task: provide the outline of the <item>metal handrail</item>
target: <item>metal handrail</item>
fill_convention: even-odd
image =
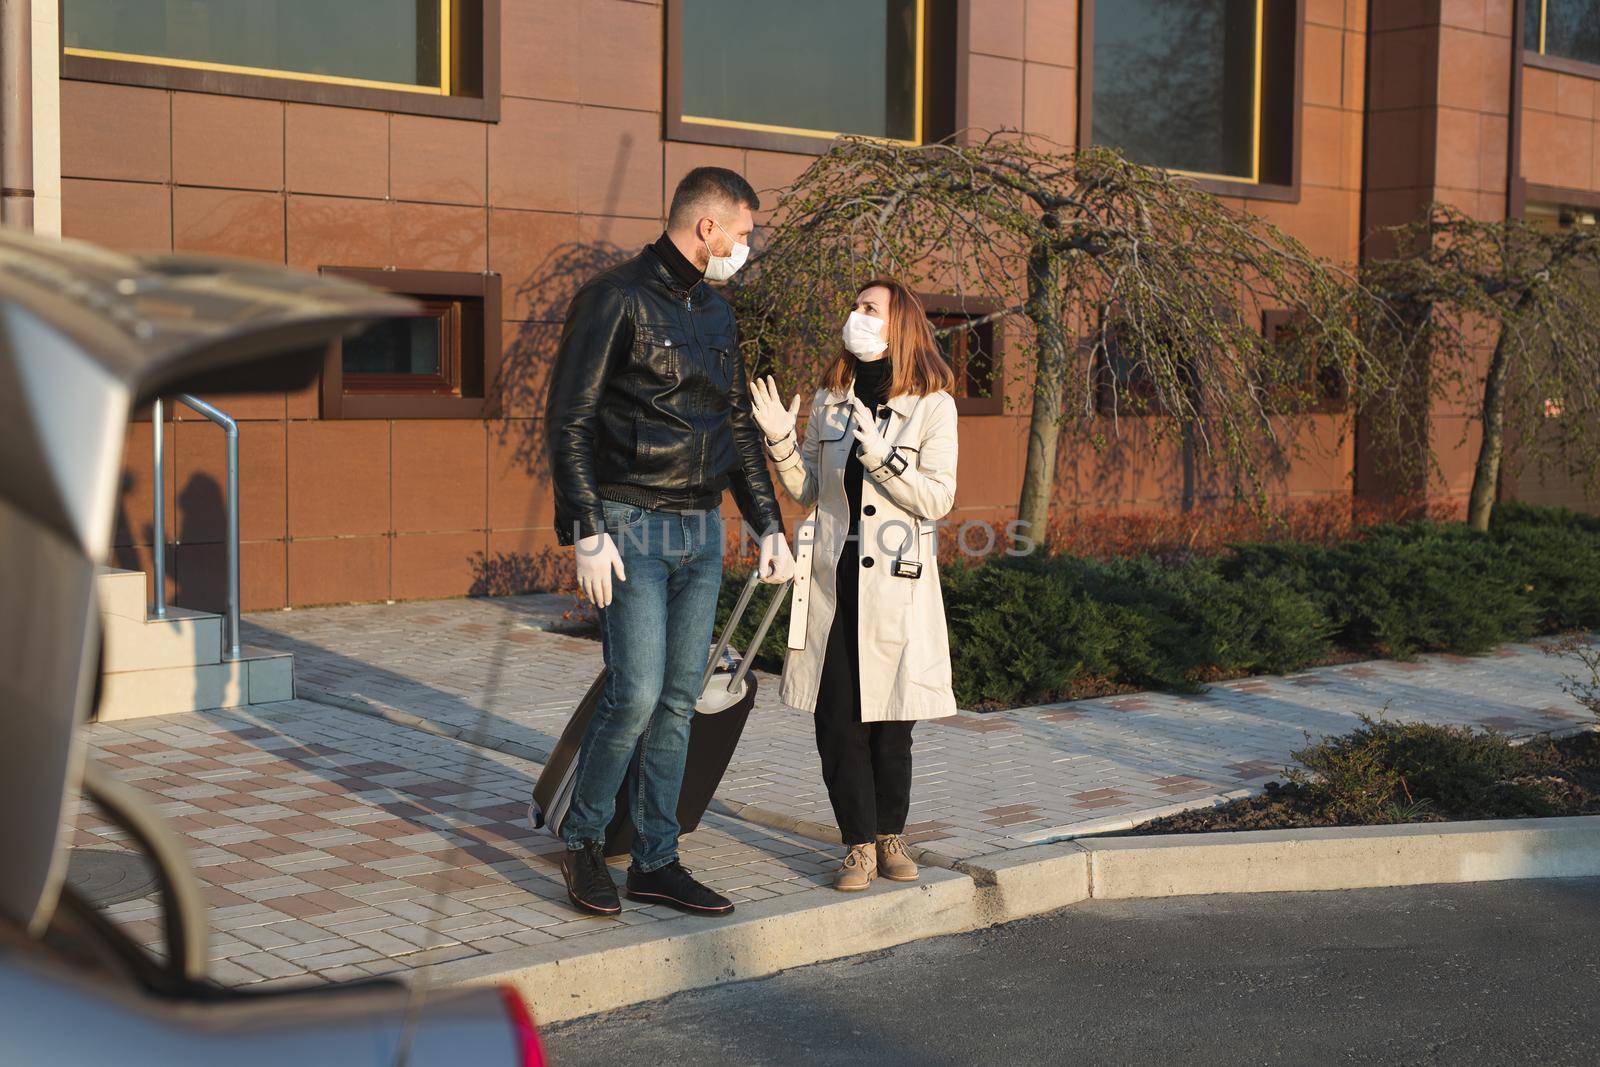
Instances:
[[[153,516],[155,615],[158,619],[166,617],[165,564],[164,451],[164,403],[158,396],[153,403]]]
[[[239,530],[239,494],[238,425],[234,419],[210,404],[190,394],[180,394],[174,398],[224,428],[227,449],[227,521],[226,544],[227,585],[226,614],[226,659],[240,659]],[[155,573],[155,618],[165,618],[167,613],[165,582],[165,478],[163,448],[163,401],[156,398],[153,408],[154,428],[153,466],[154,500],[153,528]]]

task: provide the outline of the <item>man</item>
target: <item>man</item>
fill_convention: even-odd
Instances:
[[[794,568],[749,396],[731,305],[704,282],[729,279],[747,257],[758,197],[741,175],[723,168],[701,167],[685,176],[673,194],[666,231],[638,255],[588,281],[572,299],[553,369],[546,414],[558,542],[575,546],[579,586],[600,609],[607,681],[580,747],[571,806],[562,828],[568,896],[576,907],[591,914],[616,915],[621,905],[601,847],[624,778],[636,832],[626,884],[628,898],[701,914],[731,912],[731,901],[694,880],[678,861],[676,812],[691,723],[711,645],[723,560],[722,490],[730,487],[743,518],[760,536],[759,570],[764,582],[784,582]]]

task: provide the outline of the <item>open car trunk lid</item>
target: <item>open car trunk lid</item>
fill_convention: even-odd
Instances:
[[[126,255],[79,243],[0,231],[0,585],[6,610],[0,616],[0,813],[0,917],[36,933],[50,920],[64,873],[62,804],[77,784],[82,753],[75,731],[89,710],[98,674],[98,618],[93,596],[93,571],[108,553],[126,422],[133,407],[166,392],[279,391],[304,387],[317,373],[326,343],[380,318],[410,313],[415,303],[355,283],[249,260],[176,254]]]

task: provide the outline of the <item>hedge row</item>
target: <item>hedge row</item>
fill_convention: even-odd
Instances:
[[[1223,554],[1169,565],[1148,557],[1099,561],[1064,555],[1018,557],[942,568],[957,700],[963,707],[1002,706],[1052,701],[1125,687],[1191,690],[1207,680],[1257,673],[1283,673],[1346,655],[1406,658],[1423,651],[1481,652],[1499,643],[1562,630],[1600,627],[1600,518],[1503,502],[1487,535],[1455,523],[1420,522],[1371,526],[1349,540],[1329,545],[1288,542],[1240,544]],[[787,631],[785,607],[764,644],[756,665],[781,671]],[[765,603],[762,586],[737,638],[743,648]],[[720,618],[732,607],[742,582],[732,577],[724,584]]]

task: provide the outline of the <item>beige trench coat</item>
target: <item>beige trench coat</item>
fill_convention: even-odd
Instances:
[[[955,398],[943,390],[921,397],[902,395],[888,400],[889,415],[877,425],[880,433],[908,459],[899,476],[886,467],[864,472],[858,530],[860,683],[863,721],[909,721],[955,715],[948,636],[937,564],[938,521],[951,510],[956,489],[957,422]],[[797,530],[788,645],[780,690],[785,705],[814,713],[826,647],[836,605],[836,571],[849,527],[844,471],[854,440],[850,400],[853,383],[842,392],[819,388],[812,403],[803,445],[797,447],[795,433],[767,449],[784,490],[801,505],[816,508]],[[921,562],[919,578],[896,577],[893,565],[898,558]]]

